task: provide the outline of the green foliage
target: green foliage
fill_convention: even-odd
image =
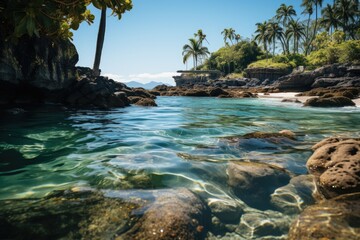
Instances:
[[[349,40],[339,44],[332,42],[326,47],[320,49],[311,53],[307,58],[310,65],[314,67],[318,67],[326,64],[341,63],[360,63],[360,40]]]
[[[274,61],[274,59],[264,59],[252,63],[247,67],[250,68],[270,68],[285,69],[294,67],[289,63],[279,62]]]
[[[12,1],[0,2],[0,22],[1,20],[0,32],[3,37],[9,37],[16,39],[24,35],[32,36],[34,35],[41,36],[72,38],[71,30],[77,30],[80,24],[85,21],[89,24],[93,23],[94,19],[94,15],[86,8],[92,3],[96,8],[101,9],[105,7],[112,9],[114,15],[115,15],[120,19],[122,14],[126,11],[132,10],[132,0],[79,0],[75,1],[71,0],[30,0],[26,1],[14,0]]]
[[[240,42],[231,46],[221,48],[217,51],[211,54],[210,58],[206,61],[202,67],[202,69],[216,69],[222,71],[226,74],[237,72],[237,73],[241,72],[252,62],[257,60],[262,54],[261,50],[254,42],[244,41],[240,41]]]
[[[248,66],[250,68],[278,68],[282,69],[287,68],[294,68],[298,66],[306,66],[307,64],[307,60],[304,55],[300,54],[289,54],[287,55],[278,55],[273,57],[269,59],[265,59],[257,61],[253,63]]]

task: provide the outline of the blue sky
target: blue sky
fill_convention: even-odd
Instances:
[[[272,18],[281,3],[294,6],[298,13],[298,17],[305,18],[305,16],[301,16],[302,9],[300,8],[301,0],[217,0],[133,0],[133,9],[123,15],[120,21],[108,11],[105,41],[101,63],[102,74],[124,82],[135,80],[142,82],[159,81],[167,83],[173,83],[172,76],[179,70],[187,67],[182,62],[182,48],[198,29],[202,29],[210,44],[206,44],[211,53],[224,45],[223,38],[221,31],[225,28],[232,28],[244,38],[251,38],[256,28],[255,24]],[[100,10],[90,8],[96,18],[94,23],[90,27],[84,22],[74,34],[74,43],[80,55],[79,66],[92,67],[95,52]],[[331,2],[333,0],[325,0],[324,4]],[[191,61],[187,68],[192,67]]]

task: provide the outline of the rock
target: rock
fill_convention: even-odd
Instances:
[[[7,41],[1,36],[0,41],[1,62],[0,60],[0,83],[2,80],[17,86],[22,85],[34,87],[41,89],[52,90],[56,90],[63,89],[70,85],[75,78],[76,72],[75,64],[78,62],[78,55],[74,45],[68,40],[64,40],[58,39],[54,41],[49,38],[41,37],[23,37],[17,41]]]
[[[278,133],[257,132],[249,133],[242,136],[244,139],[259,138],[265,139],[268,138],[284,138],[295,139],[295,135],[292,131],[288,130],[283,130]]]
[[[286,98],[281,101],[282,102],[297,103],[301,103],[302,102],[297,99],[298,98],[291,99],[293,98]]]
[[[298,214],[303,211],[304,208],[310,205],[315,203],[315,199],[313,196],[316,187],[314,183],[312,175],[301,175],[291,179],[289,184],[285,186],[279,188],[275,190],[275,191],[271,196],[271,202],[274,207],[278,210],[288,215],[293,214]]]
[[[272,82],[283,76],[290,74],[292,70],[291,68],[279,69],[281,68],[246,68],[245,71],[246,77],[250,78],[254,78],[258,79],[262,82],[266,80]]]
[[[3,239],[112,239],[128,229],[137,220],[137,216],[132,216],[132,211],[139,207],[137,204],[126,202],[120,199],[105,198],[101,193],[88,190],[79,190],[75,189],[71,191],[61,191],[53,194],[46,198],[40,199],[5,200],[0,202],[0,229],[6,229],[6,231],[0,231],[0,238]]]
[[[354,193],[345,195],[329,200],[324,201],[318,204],[306,208],[296,220],[292,224],[289,233],[289,240],[326,239],[358,239],[360,235],[360,193]]]
[[[208,222],[210,217],[206,215],[206,207],[200,199],[194,194],[188,190],[181,188],[182,189],[166,190],[162,191],[157,194],[156,191],[152,191],[156,198],[154,203],[149,206],[136,224],[128,231],[124,234],[120,235],[120,239],[146,239],[150,240],[155,239],[204,239],[206,235],[207,220]]]
[[[134,105],[143,106],[157,106],[156,102],[153,99],[149,98],[141,98],[133,104],[136,104]]]
[[[183,96],[187,96],[202,97],[208,97],[209,95],[210,94],[203,90],[191,89],[190,89],[191,90],[186,90],[188,91],[184,92]]]
[[[229,95],[229,93],[225,91],[220,88],[212,88],[214,89],[210,89],[209,92],[209,96],[216,97],[220,96],[220,95],[224,96]]]
[[[304,104],[304,106],[321,107],[340,107],[351,106],[355,106],[356,104],[350,99],[346,97],[337,97],[323,98],[319,97],[321,98],[312,98],[307,100]]]
[[[228,184],[232,189],[236,195],[247,204],[252,207],[260,209],[270,209],[270,196],[274,191],[276,189],[289,183],[290,177],[288,173],[282,168],[267,164],[263,163],[233,161],[232,161],[228,163],[227,173],[229,178],[228,180]]]
[[[344,83],[354,80],[359,79],[359,77],[348,77],[330,78],[325,78],[319,77],[321,78],[316,78],[315,82],[313,83],[311,87],[314,88],[323,88],[332,87],[340,85],[344,85]],[[353,86],[355,85],[353,84],[352,84]]]
[[[352,193],[360,191],[360,139],[348,139],[330,138],[319,143],[313,147],[315,151],[311,157],[308,160],[306,165],[310,173],[314,175],[315,177],[319,192],[323,194],[327,198],[332,198],[342,194]]]
[[[283,215],[282,213],[268,210],[261,212],[252,212],[246,213],[242,215],[240,223],[236,231],[242,238],[239,239],[286,239],[286,234],[288,231],[291,222],[289,218]]]
[[[218,220],[225,224],[228,223],[238,223],[243,212],[243,210],[239,204],[236,201],[228,200],[211,199],[208,204],[209,208],[210,208],[213,215],[217,217]]]

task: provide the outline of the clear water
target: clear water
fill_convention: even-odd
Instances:
[[[281,166],[296,174],[306,174],[305,162],[311,154],[310,146],[326,137],[338,135],[360,137],[360,108],[323,109],[303,108],[300,104],[290,103],[282,103],[277,99],[230,99],[175,97],[158,97],[157,102],[160,107],[148,108],[135,106],[123,109],[116,109],[108,111],[92,110],[60,110],[55,107],[28,110],[24,113],[14,115],[1,111],[0,128],[0,199],[31,197],[40,197],[55,189],[64,189],[75,186],[89,186],[102,189],[121,189],[185,187],[205,194],[210,198],[233,198],[227,184],[226,165],[229,160],[241,159],[271,163]],[[228,144],[222,137],[240,135],[256,131],[277,132],[284,129],[288,129],[296,133],[298,139],[295,143],[273,144],[255,141],[239,146]]]

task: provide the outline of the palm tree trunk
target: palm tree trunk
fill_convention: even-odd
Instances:
[[[93,69],[95,76],[99,76],[100,74],[100,69],[99,69],[101,58],[104,40],[106,27],[106,7],[103,7],[102,11],[101,9],[101,15],[99,29],[98,33],[96,49],[95,58],[94,62]]]
[[[273,56],[275,56],[275,46],[276,40],[274,38],[273,43]]]

